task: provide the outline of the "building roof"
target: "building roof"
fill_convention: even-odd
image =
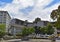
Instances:
[[[8,12],[9,11],[0,11],[1,12],[7,13],[10,18],[11,18]]]

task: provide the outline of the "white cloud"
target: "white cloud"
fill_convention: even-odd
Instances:
[[[38,3],[36,5],[34,9],[29,15],[30,15],[30,19],[31,17],[34,17],[32,18],[33,21],[33,18],[40,17],[43,20],[53,21],[51,20],[50,15],[52,10],[57,9],[60,4],[60,3],[58,3],[48,8],[48,7],[46,9],[43,9],[45,6],[49,4],[50,2],[52,2],[53,0],[45,0],[45,1],[42,1],[40,2],[38,1]],[[40,4],[39,4],[40,3]],[[41,5],[42,4],[42,5]]]
[[[24,8],[24,7],[33,6],[34,4],[34,0],[13,0],[13,2],[11,3],[18,4]]]
[[[32,21],[37,17],[39,17],[43,20],[49,20],[51,18],[49,16],[52,10],[57,8],[58,5],[60,5],[60,3],[56,4],[51,7],[44,9],[43,8],[51,2],[54,0],[13,0],[12,3],[8,3],[7,6],[6,4],[4,8],[0,7],[0,10],[7,10],[12,17],[18,18],[22,20],[26,20],[26,19],[30,21]],[[20,12],[20,8],[21,9],[28,7],[29,6],[34,6],[34,9],[31,11],[33,12],[31,12],[27,15],[23,14],[25,13]]]

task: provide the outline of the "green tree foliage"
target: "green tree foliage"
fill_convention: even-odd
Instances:
[[[28,27],[22,29],[22,36],[26,36],[30,34],[34,33],[35,29],[34,31],[34,28],[26,28]]]
[[[29,29],[29,34],[30,34],[34,33],[35,29],[33,28],[29,28],[28,31]]]
[[[49,22],[46,28],[47,28],[47,34],[53,34],[54,33],[54,29],[50,23]]]
[[[55,27],[60,29],[60,7],[59,5],[58,9],[52,11],[50,17],[54,20],[58,19],[57,20],[56,24],[55,22]]]
[[[60,16],[60,7],[59,5],[58,9],[52,11],[50,16],[52,16],[50,17],[54,20],[59,18]]]
[[[54,33],[54,29],[53,29],[51,24],[49,24],[45,27],[41,27],[40,30],[41,34],[53,34]]]
[[[4,32],[6,28],[5,24],[0,24],[0,30],[4,30]]]
[[[38,17],[37,17],[34,22],[37,23],[39,21],[40,21],[42,20]]]
[[[45,27],[41,27],[40,30],[40,31],[41,34],[45,34],[46,32],[46,28]]]
[[[3,37],[5,34],[6,25],[4,24],[0,24],[0,37]]]
[[[55,27],[58,29],[60,29],[60,16],[57,20],[56,24],[55,22]]]
[[[39,28],[40,27],[36,26],[33,28],[35,29],[35,33],[37,34],[41,33],[39,32]],[[42,20],[38,17],[36,19],[35,17],[34,23],[36,24],[40,21]]]
[[[34,27],[35,31],[36,34],[40,34],[40,27],[36,26]]]

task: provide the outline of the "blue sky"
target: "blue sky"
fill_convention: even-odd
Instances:
[[[45,7],[49,7],[55,4],[60,2],[60,0],[53,0],[50,4]],[[11,3],[13,0],[0,0],[0,2]],[[0,3],[0,4],[1,4],[2,3]]]
[[[60,0],[53,0],[52,2],[45,7],[46,8],[53,6],[55,4],[59,3],[60,1]]]
[[[33,10],[31,9],[35,8],[32,6],[28,6],[30,7],[27,7],[19,10],[22,12],[26,14],[27,14]]]
[[[0,0],[0,6],[5,6],[7,4],[12,2],[12,0]],[[4,4],[3,5],[3,3],[4,3]]]
[[[26,20],[26,19],[30,21],[33,21],[36,17],[40,17],[42,20],[50,20],[50,17],[49,16],[52,10],[57,9],[57,8],[60,4],[60,0],[0,0],[0,10],[3,10],[8,11],[11,17],[14,18],[14,17],[17,18],[24,20]],[[49,19],[47,19],[47,18],[48,18]]]
[[[1,2],[10,3],[14,0],[0,0]]]

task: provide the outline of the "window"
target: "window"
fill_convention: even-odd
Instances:
[[[3,15],[6,16],[6,14]]]

